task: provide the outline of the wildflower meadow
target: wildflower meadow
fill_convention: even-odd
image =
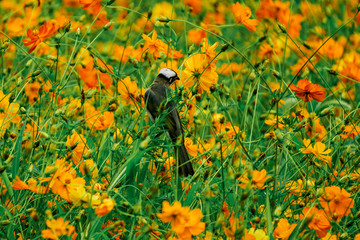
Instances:
[[[33,239],[129,239],[210,240],[214,239],[255,240],[289,239],[360,240],[360,3],[355,0],[262,0],[255,1],[203,0],[133,0],[0,0],[0,239],[20,240]],[[162,101],[157,102],[155,119],[150,115],[145,92],[157,77],[163,77],[166,84],[170,84]],[[185,145],[190,169],[184,173],[175,149]],[[170,111],[176,114],[179,125],[176,137],[171,137]]]

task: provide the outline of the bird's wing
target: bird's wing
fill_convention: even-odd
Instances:
[[[165,119],[165,123],[169,131],[169,134],[172,140],[175,140],[184,133],[183,132],[181,121],[175,103],[171,101],[167,105],[168,113]]]
[[[159,107],[161,103],[161,98],[155,94],[151,88],[148,88],[145,93],[144,95],[145,99],[146,107],[147,112],[151,120],[153,121],[158,117],[159,113]]]
[[[161,103],[166,104],[166,116],[164,121],[167,130],[168,130],[170,137],[173,141],[183,134],[180,118],[177,110],[176,105],[173,101],[165,102],[167,98],[166,93],[166,88],[158,84],[155,85],[153,85],[147,89],[144,96],[147,103],[147,111],[149,115],[152,120],[159,117],[159,110]]]

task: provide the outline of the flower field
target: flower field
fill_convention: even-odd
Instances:
[[[279,239],[316,239],[335,240],[360,239],[360,7],[358,1],[282,0],[237,1],[219,0],[144,1],[138,0],[1,0],[0,8],[0,239],[197,239],[201,240],[222,239],[270,240]],[[179,79],[170,85],[164,100],[158,104],[156,119],[152,121],[147,112],[150,100],[144,94],[163,68],[173,69]],[[169,116],[169,103],[176,107],[183,131],[177,138],[170,138]],[[195,173],[183,174],[176,149],[184,144]]]

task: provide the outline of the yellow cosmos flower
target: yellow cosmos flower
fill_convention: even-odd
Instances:
[[[218,75],[215,71],[215,67],[210,67],[208,60],[205,54],[195,54],[188,59],[185,63],[185,70],[183,70],[181,77],[181,83],[187,88],[191,88],[195,85],[199,93],[202,93],[205,89],[205,91],[209,91],[210,87],[215,84],[218,80]]]

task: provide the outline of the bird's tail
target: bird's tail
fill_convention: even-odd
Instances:
[[[175,153],[177,157],[179,166],[179,174],[182,175],[186,176],[190,175],[194,175],[194,171],[188,155],[188,153],[183,143],[179,146],[175,146]]]

